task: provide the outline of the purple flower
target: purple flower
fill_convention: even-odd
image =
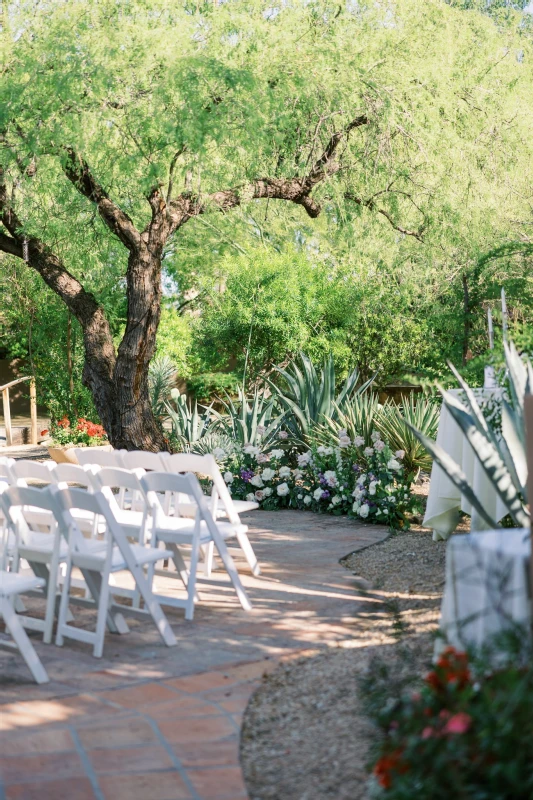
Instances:
[[[353,464],[353,465],[352,469],[356,472],[361,472],[361,466],[360,468],[358,464]]]
[[[241,468],[241,477],[244,482],[250,482],[250,481],[254,475],[254,471],[252,470],[248,470],[244,468]]]
[[[326,490],[322,492],[321,499],[328,499],[330,496],[330,492],[327,490]]]

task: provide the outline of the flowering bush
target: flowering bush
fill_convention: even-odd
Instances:
[[[107,439],[105,431],[102,425],[90,421],[84,418],[78,418],[73,425],[69,418],[65,416],[52,426],[52,432],[54,444],[63,446],[67,445],[94,446],[107,443]]]
[[[452,796],[484,800],[520,800],[533,797],[533,667],[530,662],[523,665],[511,663],[493,672],[485,668],[472,670],[467,655],[450,647],[443,652],[435,667],[426,677],[421,691],[394,702],[388,701],[376,714],[378,723],[383,731],[378,758],[373,767],[374,795],[392,800],[409,800],[416,798],[447,799]]]
[[[338,515],[344,514],[401,529],[409,528],[407,514],[415,509],[416,501],[410,491],[412,476],[407,474],[402,464],[403,451],[392,452],[376,432],[372,434],[373,447],[364,447],[364,440],[358,437],[352,442],[346,431],[340,430],[336,447],[314,446],[308,451],[300,452],[289,444],[286,432],[281,430],[278,435],[279,445],[267,450],[255,445],[236,448],[230,453],[218,447],[213,453],[220,465],[233,498],[255,500],[265,509],[296,508]]]

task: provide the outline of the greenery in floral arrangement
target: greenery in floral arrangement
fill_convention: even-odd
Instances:
[[[71,422],[66,416],[53,425],[51,431],[54,444],[62,446],[94,446],[107,444],[108,440],[103,426],[80,417],[75,422]]]
[[[383,683],[383,675],[376,681],[375,674],[366,680],[366,702],[382,733],[373,764],[371,796],[391,800],[468,798],[472,800],[529,800],[533,795],[533,664],[531,657],[519,659],[515,653],[501,653],[498,669],[488,667],[487,662],[448,647],[425,678],[419,690],[394,698],[383,696],[385,686],[372,692],[372,684]]]
[[[233,498],[254,500],[267,509],[293,508],[337,515],[346,514],[352,517],[386,525],[396,529],[407,529],[409,525],[408,514],[417,509],[417,501],[411,492],[412,474],[408,474],[402,463],[403,451],[392,452],[376,430],[372,436],[372,446],[366,446],[362,436],[352,440],[345,431],[340,431],[336,446],[317,445],[301,453],[292,446],[288,432],[280,429],[276,445],[249,444],[235,449],[230,454],[222,448],[214,448],[213,453],[220,466]],[[265,434],[265,428],[259,428],[259,435]]]

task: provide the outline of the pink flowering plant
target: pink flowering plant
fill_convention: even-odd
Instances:
[[[235,448],[230,454],[220,450],[214,452],[232,496],[237,499],[253,500],[266,509],[293,508],[337,515],[346,514],[353,517],[387,525],[397,529],[409,528],[408,516],[416,507],[416,500],[410,491],[413,475],[408,474],[402,463],[403,452],[393,453],[376,431],[372,436],[373,447],[366,447],[361,436],[352,441],[344,429],[338,433],[338,446],[315,445],[303,452],[292,445],[289,435],[281,430],[274,445],[263,449],[261,443]]]
[[[530,660],[511,659],[496,669],[487,668],[487,662],[448,646],[416,691],[411,691],[396,699],[383,696],[387,689],[384,676],[368,678],[365,692],[367,709],[382,730],[372,763],[371,796],[388,800],[410,800],[414,797],[435,800],[447,800],[451,797],[475,800],[523,800],[533,797],[533,668]],[[379,680],[384,686],[376,691]]]

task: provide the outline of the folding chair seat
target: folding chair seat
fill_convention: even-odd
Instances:
[[[227,523],[222,534],[219,522],[215,523],[196,477],[193,473],[175,474],[150,472],[141,478],[141,484],[145,490],[147,502],[151,512],[146,524],[150,527],[153,547],[162,542],[172,550],[172,557],[178,573],[186,587],[187,599],[183,600],[157,594],[160,603],[185,608],[185,617],[189,620],[193,619],[196,594],[197,569],[201,546],[213,543],[229,576],[241,604],[248,611],[251,605],[232,558],[228,552],[225,542],[225,536],[236,535],[236,526],[232,523]],[[197,506],[194,518],[180,516],[180,500],[184,495]],[[161,494],[169,494],[173,495],[174,515],[170,516],[166,513],[161,500]],[[191,545],[191,559],[188,571],[179,548],[183,544]]]
[[[58,507],[57,515],[64,535],[68,537],[69,547],[66,576],[62,592],[56,639],[56,644],[62,645],[65,637],[92,644],[94,657],[101,657],[103,652],[105,627],[109,622],[109,613],[114,587],[110,585],[110,575],[127,569],[133,577],[137,589],[144,601],[146,610],[151,616],[165,644],[169,646],[176,644],[176,639],[168,622],[144,575],[143,568],[171,556],[170,552],[138,544],[132,546],[111,512],[106,498],[100,490],[90,494],[80,489],[60,489],[53,487],[50,492]],[[87,631],[68,624],[67,619],[72,569],[77,566],[82,572],[97,606],[97,619],[95,631]],[[104,548],[99,551],[91,549],[91,541],[84,538],[72,514],[70,509],[83,509],[104,518],[107,528]]]
[[[175,473],[192,472],[205,475],[212,480],[212,489],[210,498],[205,500],[212,515],[216,519],[219,530],[225,539],[235,537],[249,565],[252,572],[255,576],[260,575],[260,568],[256,557],[247,535],[248,526],[241,523],[237,502],[233,500],[214,457],[210,454],[202,455],[184,453],[170,455],[167,461],[167,471]],[[196,506],[182,497],[180,504],[180,515],[185,516],[194,516]],[[205,569],[207,577],[211,574],[213,559],[213,542],[208,547],[205,562]],[[258,508],[258,503],[248,503],[247,511],[250,506]],[[219,522],[220,517],[227,518],[230,522]]]
[[[111,511],[116,521],[127,536],[134,538],[139,542],[143,542],[143,534],[145,525],[146,509],[144,490],[141,484],[136,470],[113,468],[103,468],[94,472],[93,478],[96,486],[103,493],[107,500]],[[129,508],[124,507],[127,497],[129,501]],[[144,470],[140,470],[141,475]]]

